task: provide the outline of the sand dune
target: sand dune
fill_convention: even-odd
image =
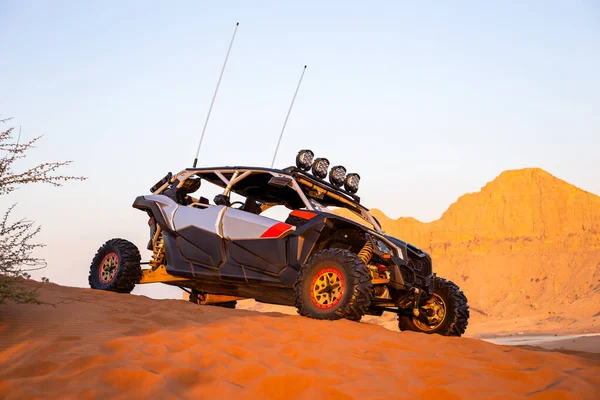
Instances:
[[[55,305],[0,305],[0,399],[35,398],[85,399],[89,398],[200,399],[208,398],[230,399],[461,399],[595,399],[600,398],[600,361],[576,356],[495,345],[474,339],[433,336],[409,332],[392,332],[376,325],[346,321],[319,321],[296,316],[199,306],[180,300],[155,300],[144,297],[45,284],[41,291],[43,300]]]

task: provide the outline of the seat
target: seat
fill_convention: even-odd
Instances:
[[[255,199],[251,197],[247,197],[245,201],[243,206],[241,208],[242,210],[258,215],[261,211],[260,207]]]
[[[210,205],[210,203],[208,199],[202,196],[197,200],[197,201],[190,204],[192,206],[199,209],[205,209],[209,207]]]

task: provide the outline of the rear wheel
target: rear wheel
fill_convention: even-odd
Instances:
[[[467,298],[457,285],[450,281],[442,278],[436,277],[434,281],[434,295],[419,307],[419,316],[415,317],[399,316],[399,329],[420,332],[430,334],[439,334],[445,336],[461,336],[465,331],[468,324],[469,312],[469,307],[467,303]]]
[[[141,263],[140,265],[141,257],[138,248],[132,243],[124,239],[111,239],[100,247],[92,261],[88,279],[90,287],[94,289],[111,291],[122,293],[131,293],[136,283],[142,278]]]
[[[295,302],[298,313],[303,316],[307,316],[311,318],[333,320],[345,318],[350,320],[359,321],[369,308],[371,302],[372,292],[371,278],[366,266],[356,254],[344,249],[333,248],[321,251],[314,255],[301,270],[295,284]]]

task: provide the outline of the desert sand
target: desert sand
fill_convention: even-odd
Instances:
[[[497,345],[471,338],[452,338],[408,332],[392,332],[375,324],[346,321],[319,321],[298,316],[196,305],[182,300],[157,300],[139,296],[43,284],[40,299],[53,305],[26,305],[6,304],[0,307],[0,399],[38,398],[85,399],[89,398],[198,399],[366,399],[595,399],[600,398],[600,359]]]

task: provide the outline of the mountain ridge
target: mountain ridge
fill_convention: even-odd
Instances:
[[[481,239],[495,239],[529,237],[553,238],[574,233],[591,232],[600,232],[600,197],[577,187],[539,168],[526,168],[504,171],[478,191],[464,194],[448,207],[439,219],[429,222],[422,222],[411,217],[390,218],[377,208],[370,210],[382,224],[388,227],[389,234],[412,236],[416,245],[430,243],[428,238],[450,236],[451,241],[460,242]]]
[[[539,167],[523,167],[525,168],[511,169],[502,171],[493,179],[487,182],[478,190],[462,194],[453,202],[446,209],[439,218],[429,221],[423,221],[411,216],[401,216],[397,218],[392,218],[387,216],[384,211],[376,207],[371,208],[370,210],[380,215],[384,215],[391,220],[402,220],[412,222],[417,222],[423,224],[430,224],[435,223],[443,219],[448,210],[465,198],[479,193],[487,189],[498,181],[502,181],[507,179],[529,174],[529,176],[537,176],[546,179],[550,179],[570,187],[574,188],[578,191],[595,198],[600,198],[600,194],[596,194],[587,190],[583,189],[572,184],[567,181],[556,176]]]

